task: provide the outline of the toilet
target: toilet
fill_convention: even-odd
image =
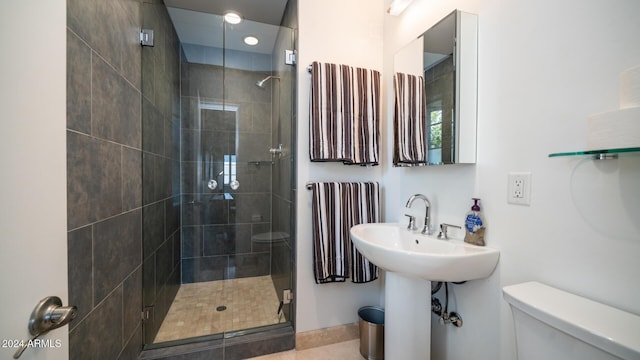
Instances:
[[[606,360],[613,359],[640,360],[640,316],[633,314],[536,282],[528,282],[504,287],[503,297],[510,305],[514,321],[518,360],[550,360],[555,359],[572,360]]]

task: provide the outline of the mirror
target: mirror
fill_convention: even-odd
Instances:
[[[394,72],[423,77],[426,102],[426,134],[428,165],[461,164],[471,164],[476,162],[477,85],[477,15],[455,10],[394,55]]]

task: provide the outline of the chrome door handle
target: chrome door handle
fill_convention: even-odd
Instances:
[[[40,336],[45,334],[54,329],[64,326],[73,320],[77,315],[77,306],[62,306],[62,302],[60,298],[55,296],[50,296],[43,299],[37,304],[32,313],[28,323],[29,332],[34,336],[20,347],[13,356],[14,359],[18,359],[30,344],[32,342]]]
[[[283,144],[278,144],[280,145],[276,148],[270,148],[269,151],[272,155],[280,155],[282,154],[284,150],[283,148]]]

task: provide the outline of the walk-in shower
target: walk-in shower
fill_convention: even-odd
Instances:
[[[225,360],[234,358],[229,338],[246,344],[249,340],[236,340],[248,334],[258,339],[267,339],[270,333],[291,335],[280,343],[268,342],[274,350],[293,346],[293,289],[294,159],[291,151],[270,151],[275,148],[293,149],[295,65],[285,64],[285,50],[294,50],[295,2],[277,0],[269,6],[281,8],[275,24],[253,19],[239,8],[243,20],[237,24],[226,23],[220,10],[238,3],[233,1],[197,10],[196,2],[164,0],[166,5],[144,4],[144,27],[154,29],[155,47],[143,47],[143,264],[144,340],[147,351],[201,342],[218,341]],[[251,46],[244,39],[249,36],[259,43]],[[157,137],[171,140],[155,146]],[[262,349],[247,354],[259,355]]]

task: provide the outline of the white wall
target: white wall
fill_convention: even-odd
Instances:
[[[380,301],[380,280],[365,284],[354,284],[350,282],[318,285],[314,282],[312,263],[311,212],[311,192],[305,189],[305,184],[309,181],[381,181],[381,167],[346,166],[339,163],[310,163],[309,158],[309,103],[310,75],[305,68],[314,61],[337,63],[382,71],[383,63],[383,21],[382,0],[341,0],[299,1],[298,116],[298,148],[297,173],[298,177],[297,242],[296,329],[300,332],[356,322],[358,308],[365,305],[378,305]]]
[[[434,206],[434,223],[461,224],[473,196],[479,197],[488,222],[487,243],[501,251],[500,264],[491,278],[454,286],[455,307],[465,320],[462,328],[433,326],[433,359],[468,359],[471,352],[474,359],[514,359],[515,353],[511,313],[501,294],[502,286],[530,280],[537,280],[640,315],[640,290],[638,286],[640,243],[640,156],[600,162],[582,158],[547,158],[548,153],[583,149],[586,143],[586,120],[588,115],[616,109],[618,105],[618,76],[623,70],[640,63],[639,21],[640,3],[636,0],[592,1],[517,0],[415,0],[400,18],[385,16],[384,39],[384,71],[387,104],[392,104],[391,79],[394,53],[455,8],[479,14],[479,68],[478,157],[476,165],[404,169],[390,167],[392,133],[389,120],[393,109],[387,105],[386,153],[382,180],[385,187],[386,217],[388,221],[402,220],[400,209],[410,193],[426,193]],[[532,171],[532,203],[529,207],[506,204],[507,174],[511,171]]]
[[[501,294],[502,286],[530,280],[540,281],[634,313],[640,314],[639,262],[640,246],[640,186],[640,156],[599,163],[586,158],[547,158],[548,153],[583,149],[586,143],[586,118],[591,114],[618,108],[618,76],[623,70],[640,63],[640,48],[638,44],[640,3],[636,0],[597,1],[417,0],[398,18],[383,13],[388,1],[300,1],[299,131],[298,196],[298,332],[356,321],[355,311],[360,304],[375,302],[380,286],[332,285],[313,285],[310,236],[310,195],[303,188],[307,180],[382,178],[386,221],[402,221],[402,206],[410,195],[417,192],[427,194],[434,208],[433,223],[447,222],[460,225],[474,195],[480,197],[488,224],[487,245],[502,250],[499,266],[490,278],[453,286],[453,304],[465,320],[462,328],[433,326],[433,359],[468,359],[471,352],[478,359],[514,359],[515,352],[511,313]],[[455,8],[479,14],[479,56],[478,163],[474,165],[404,169],[391,167],[392,74],[394,53]],[[371,169],[349,168],[341,165],[311,164],[308,160],[308,75],[305,68],[313,59],[383,69],[383,121],[382,166]],[[532,206],[507,205],[507,173],[511,171],[532,171]]]
[[[0,181],[0,286],[2,293],[0,304],[0,338],[3,342],[0,348],[0,358],[9,359],[17,349],[5,341],[29,339],[28,322],[31,313],[40,300],[47,296],[58,296],[68,305],[66,210],[66,9],[64,0],[0,1],[0,47],[2,51],[0,58],[0,162],[2,166]],[[21,359],[38,359],[61,360],[69,358],[68,325],[43,336],[52,346],[39,348],[33,347],[26,349]],[[60,342],[60,348],[56,348],[56,341]]]

